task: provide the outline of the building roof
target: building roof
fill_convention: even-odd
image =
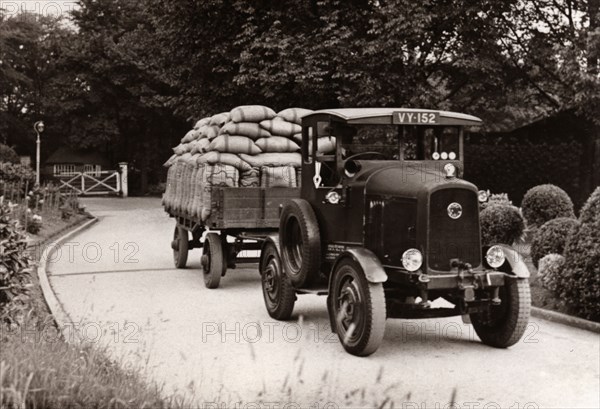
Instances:
[[[74,164],[81,165],[85,164],[100,165],[104,167],[110,166],[108,158],[103,154],[99,152],[90,150],[79,150],[68,147],[61,147],[52,153],[45,163],[48,165],[55,164]]]
[[[342,108],[338,109],[328,109],[316,111],[302,118],[308,118],[314,115],[320,115],[324,114],[338,117],[343,120],[350,123],[359,123],[364,120],[367,121],[376,119],[380,119],[384,120],[388,119],[391,124],[395,114],[404,113],[404,114],[417,113],[433,113],[439,115],[440,120],[439,124],[473,125],[477,126],[482,124],[481,119],[474,116],[455,112],[425,109],[399,108]]]

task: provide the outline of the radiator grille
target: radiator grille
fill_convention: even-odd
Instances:
[[[435,270],[446,271],[450,270],[450,260],[457,259],[469,263],[475,267],[481,263],[478,202],[476,193],[470,190],[450,188],[436,191],[432,194],[430,200],[430,208],[428,257],[429,267]],[[462,206],[462,215],[455,220],[448,216],[448,206],[455,202]]]

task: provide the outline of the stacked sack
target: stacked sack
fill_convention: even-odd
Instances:
[[[260,187],[271,188],[300,186],[299,171],[301,164],[301,117],[313,111],[301,108],[289,108],[276,113],[270,108],[260,105],[239,106],[232,110],[199,120],[195,125],[182,139],[180,144],[173,149],[174,154],[164,165],[169,168],[166,191],[163,197],[163,205],[167,211],[206,221],[213,208],[212,191],[213,187]],[[323,137],[318,139],[318,151],[326,153],[335,150],[335,138]]]

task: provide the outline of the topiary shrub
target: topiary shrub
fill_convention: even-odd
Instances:
[[[482,239],[483,245],[489,245],[501,243],[510,245],[522,236],[524,229],[524,221],[518,209],[514,206],[499,204],[495,204],[487,207],[481,211],[480,216]]]
[[[0,162],[6,162],[15,164],[19,164],[20,163],[20,159],[16,152],[13,149],[6,145],[2,144],[0,144]]]
[[[600,213],[596,210],[600,208],[600,195],[597,188],[586,202],[582,211],[579,225],[574,228],[568,238],[564,249],[565,261],[565,273],[561,278],[559,285],[560,293],[567,303],[571,305],[581,317],[600,322]]]
[[[581,210],[579,219],[581,223],[590,223],[599,222],[600,216],[600,187],[599,185],[590,196],[584,205]]]
[[[29,300],[29,292],[30,276],[29,271],[30,261],[26,254],[27,245],[25,235],[18,226],[16,221],[12,216],[10,206],[4,202],[0,204],[0,320],[7,322],[16,322],[19,318],[18,316],[28,304]]]
[[[573,218],[560,217],[549,221],[542,225],[534,234],[531,243],[531,257],[534,265],[538,268],[538,261],[543,257],[549,254],[553,253],[562,255],[564,250],[565,245],[567,238],[571,231],[579,222]]]
[[[582,223],[575,227],[567,240],[565,248],[565,271],[559,282],[560,295],[569,305],[573,306],[575,310],[581,317],[600,322],[600,223]]]
[[[565,191],[554,185],[547,184],[534,187],[527,191],[523,199],[521,204],[523,216],[527,222],[528,227],[534,228],[538,228],[548,221],[560,217],[568,217],[573,218],[575,217],[573,205],[572,201]]]
[[[563,274],[565,265],[565,257],[559,254],[552,253],[546,255],[539,260],[538,278],[539,278],[543,287],[553,292],[557,292],[560,280]]]

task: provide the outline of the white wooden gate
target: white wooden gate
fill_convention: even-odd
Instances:
[[[109,171],[76,172],[65,174],[60,174],[54,175],[60,183],[60,189],[64,191],[72,190],[81,195],[93,195],[116,194],[121,193],[121,176],[118,171],[113,170]]]

